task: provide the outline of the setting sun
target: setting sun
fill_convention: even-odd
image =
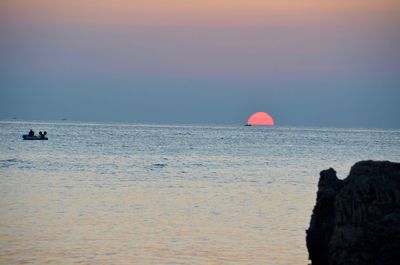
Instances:
[[[247,125],[250,126],[273,126],[275,123],[273,119],[268,113],[264,112],[256,112],[250,116],[247,122]]]

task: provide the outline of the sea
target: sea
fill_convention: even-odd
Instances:
[[[305,238],[315,200],[320,171],[332,167],[338,172],[339,178],[345,178],[354,163],[361,160],[383,160],[400,161],[400,129],[387,129],[292,127],[247,127],[243,126],[135,124],[56,121],[43,122],[25,121],[0,121],[0,264],[263,264],[309,264]],[[24,141],[21,136],[30,130],[47,131],[48,141]]]

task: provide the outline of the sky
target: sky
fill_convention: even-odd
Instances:
[[[264,111],[272,115],[277,125],[388,128],[400,128],[400,1],[394,0],[177,0],[0,0],[0,119],[56,120],[66,118],[70,120],[163,123],[243,124],[253,112]]]

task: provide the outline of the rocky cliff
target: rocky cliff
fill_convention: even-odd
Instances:
[[[317,201],[311,219],[310,226],[307,231],[306,240],[310,259],[314,265],[400,265],[400,163],[394,163],[386,161],[363,161],[355,164],[351,169],[349,176],[343,180],[338,179],[335,171],[331,168],[321,172],[318,186]]]

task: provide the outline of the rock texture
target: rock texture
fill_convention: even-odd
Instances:
[[[314,208],[306,238],[309,257],[313,265],[400,265],[400,163],[394,163],[386,161],[362,161],[355,164],[351,169],[349,176],[343,180],[338,179],[335,171],[331,168],[321,172],[318,186],[317,201]]]

